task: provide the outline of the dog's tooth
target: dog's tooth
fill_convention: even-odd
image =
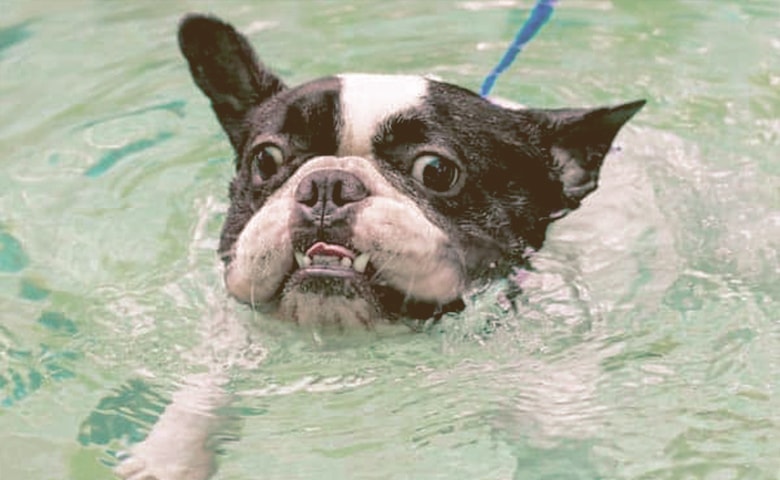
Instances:
[[[364,273],[370,258],[370,254],[364,253],[356,257],[351,267],[356,271],[360,273]]]
[[[312,258],[308,256],[304,255],[303,261],[304,267],[309,267],[312,263]]]
[[[352,265],[352,261],[351,259],[347,257],[343,257],[340,262],[342,266],[346,268],[350,268]]]
[[[307,257],[302,253],[296,251],[295,254],[295,258],[299,268],[305,268],[305,261]]]

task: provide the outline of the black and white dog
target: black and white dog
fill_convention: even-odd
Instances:
[[[319,79],[290,88],[259,62],[246,38],[229,25],[213,17],[192,15],[182,21],[178,39],[195,81],[208,98],[236,153],[236,175],[230,187],[230,207],[221,238],[220,251],[226,266],[226,285],[232,296],[255,307],[279,312],[282,318],[303,324],[368,325],[405,318],[425,319],[463,308],[462,295],[476,284],[498,278],[526,263],[528,252],[541,247],[549,224],[579,206],[582,199],[596,188],[601,164],[619,128],[644,105],[644,100],[608,108],[547,110],[504,108],[458,86],[416,76],[350,74]]]
[[[230,206],[219,243],[228,291],[239,300],[298,324],[360,328],[403,319],[429,319],[464,308],[463,294],[482,283],[508,276],[514,268],[525,266],[529,252],[541,248],[549,224],[577,207],[597,186],[600,167],[618,130],[643,106],[644,100],[605,108],[547,110],[506,108],[461,87],[417,76],[347,74],[319,79],[289,88],[257,59],[247,39],[229,25],[211,16],[189,15],[180,23],[179,42],[197,86],[206,94],[236,153],[236,174],[230,186]],[[129,463],[119,469],[126,478],[205,478],[208,474],[201,441],[207,436],[208,418],[190,414],[174,401]],[[193,395],[214,398],[219,389],[206,386]],[[166,440],[176,438],[176,453],[164,456]],[[188,444],[201,453],[185,453]]]

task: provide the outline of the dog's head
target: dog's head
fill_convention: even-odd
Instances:
[[[247,40],[231,26],[213,17],[190,15],[180,24],[179,41],[195,81],[208,98],[236,153],[236,174],[230,186],[230,206],[221,236],[220,251],[226,265],[226,285],[231,294],[243,302],[280,311],[284,317],[300,323],[372,325],[381,320],[392,321],[402,317],[424,319],[462,308],[462,295],[476,283],[506,276],[513,267],[524,265],[529,251],[541,248],[549,223],[579,206],[582,199],[596,188],[600,166],[619,128],[644,105],[643,100],[609,108],[544,110],[503,108],[461,87],[415,76],[349,74],[323,78],[290,88],[259,62]]]

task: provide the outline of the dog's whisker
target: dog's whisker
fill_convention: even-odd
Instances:
[[[403,303],[406,304],[409,300],[413,299],[413,293],[416,282],[419,274],[415,273],[411,277],[409,281],[405,290]]]
[[[394,261],[400,257],[400,253],[396,252],[390,256],[380,265],[374,264],[375,269],[369,281],[372,283],[376,281],[380,278],[380,274],[391,265]]]

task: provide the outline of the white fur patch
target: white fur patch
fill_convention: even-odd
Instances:
[[[408,197],[398,194],[392,197],[374,196],[365,199],[367,205],[356,215],[353,241],[358,251],[371,253],[371,262],[377,270],[377,277],[386,283],[418,300],[446,303],[455,299],[461,295],[465,286],[462,273],[462,259],[456,257],[445,233],[429,221]]]
[[[489,97],[488,99],[490,102],[507,109],[514,110],[522,110],[528,108],[524,105],[511,100],[500,97]]]
[[[339,76],[342,85],[341,96],[342,123],[343,127],[338,156],[372,156],[372,140],[382,122],[394,113],[421,105],[428,88],[428,82],[422,77],[417,76],[399,75],[344,74]]]
[[[289,221],[293,191],[288,183],[268,199],[263,208],[252,217],[240,234],[235,245],[235,255],[226,272],[225,280],[227,288],[235,297],[242,301],[255,304],[268,302],[276,292],[283,278],[292,267],[293,254],[289,228]]]

